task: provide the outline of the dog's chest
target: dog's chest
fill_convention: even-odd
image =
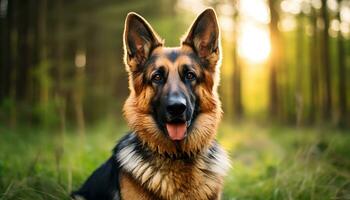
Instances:
[[[216,177],[212,175],[190,171],[190,169],[186,169],[176,166],[178,170],[166,170],[153,172],[154,175],[148,177],[148,180],[143,180],[146,182],[142,182],[142,178],[135,178],[131,173],[123,173],[121,176],[121,194],[123,199],[158,200],[182,200],[186,199],[197,200],[218,199],[222,180],[220,177]]]
[[[229,165],[226,155],[220,148],[210,149],[206,152],[197,156],[193,159],[184,159],[176,160],[160,156],[148,157],[136,150],[136,146],[131,144],[120,150],[117,156],[125,175],[121,182],[121,194],[125,197],[131,193],[137,192],[143,197],[137,196],[140,199],[154,199],[154,194],[161,199],[192,199],[196,200],[217,199],[222,183],[222,178],[228,169]],[[133,199],[129,195],[127,199]],[[130,190],[137,190],[133,192]],[[149,198],[146,196],[153,196]]]

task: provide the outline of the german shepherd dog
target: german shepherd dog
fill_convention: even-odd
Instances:
[[[129,75],[129,82],[130,94],[124,105],[124,115],[132,131],[121,139],[116,146],[111,157],[91,175],[80,189],[72,193],[72,197],[76,199],[97,200],[213,200],[219,199],[223,183],[223,178],[228,170],[230,165],[227,155],[215,140],[216,131],[222,114],[221,105],[217,91],[219,79],[219,69],[221,54],[219,29],[216,15],[213,9],[209,8],[200,14],[194,22],[178,48],[165,48],[163,42],[146,21],[136,13],[129,13],[126,18],[124,36],[125,65]]]

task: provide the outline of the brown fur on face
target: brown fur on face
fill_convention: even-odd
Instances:
[[[204,14],[200,15],[190,28],[180,47],[170,48],[164,47],[163,43],[147,22],[141,17],[134,13],[128,15],[124,34],[125,60],[127,70],[129,74],[129,82],[130,94],[124,106],[124,115],[130,127],[141,139],[146,144],[154,151],[159,153],[176,154],[182,153],[195,154],[207,147],[214,138],[216,133],[217,127],[221,117],[221,103],[218,97],[217,90],[219,79],[220,50],[219,37],[219,33],[216,16],[212,10]],[[169,75],[165,88],[174,84],[179,87],[185,87],[177,75],[183,65],[188,65],[192,66],[200,81],[195,83],[193,91],[196,96],[200,98],[199,103],[199,112],[186,138],[177,144],[170,140],[159,128],[156,121],[152,116],[152,108],[151,103],[155,95],[155,90],[152,84],[146,84],[155,68],[163,67]],[[174,53],[178,56],[174,60],[168,55]]]

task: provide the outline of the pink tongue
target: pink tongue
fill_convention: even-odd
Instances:
[[[171,124],[167,123],[166,126],[167,130],[169,135],[172,140],[181,140],[185,137],[186,129],[187,131],[186,123],[176,124]]]

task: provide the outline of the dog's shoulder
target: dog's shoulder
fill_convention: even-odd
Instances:
[[[129,133],[122,137],[117,144],[113,150],[113,154],[108,160],[92,173],[92,174],[86,181],[79,190],[75,191],[71,194],[71,197],[76,200],[120,200],[120,176],[121,166],[116,156],[123,149],[132,143],[135,139],[133,133]]]

